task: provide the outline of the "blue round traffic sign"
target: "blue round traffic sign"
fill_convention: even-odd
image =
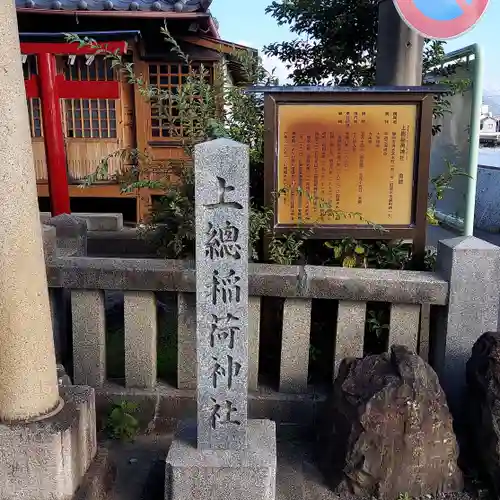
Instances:
[[[471,29],[479,20],[486,10],[490,0],[393,0],[395,5],[401,16],[408,26],[426,38],[437,39],[443,40],[457,37]]]

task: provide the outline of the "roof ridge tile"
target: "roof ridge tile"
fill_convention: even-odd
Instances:
[[[36,11],[38,9],[47,9],[77,11],[87,10],[94,11],[104,11],[108,10],[121,11],[149,11],[180,12],[206,12],[212,0],[15,0],[16,8],[30,8]]]

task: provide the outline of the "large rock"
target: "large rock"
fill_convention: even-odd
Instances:
[[[500,333],[489,332],[482,335],[476,342],[472,350],[472,355],[467,364],[468,407],[470,420],[469,428],[472,434],[471,442],[475,445],[476,457],[479,462],[480,469],[486,473],[499,497],[500,491]]]
[[[458,447],[452,426],[452,421],[444,393],[432,368],[419,357],[402,346],[393,346],[390,354],[373,355],[362,359],[345,359],[340,367],[328,408],[326,433],[328,445],[323,464],[335,490],[362,496],[393,500],[401,493],[407,493],[412,497],[462,490],[463,484],[462,474],[457,465]]]

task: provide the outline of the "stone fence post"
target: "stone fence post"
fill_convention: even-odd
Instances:
[[[500,248],[475,237],[459,237],[438,242],[437,271],[441,277],[449,282],[449,296],[448,305],[441,310],[433,328],[432,363],[436,370],[447,395],[450,407],[457,410],[465,383],[465,371],[466,363],[471,354],[472,347],[478,338],[487,331],[496,331],[498,326],[499,306]]]

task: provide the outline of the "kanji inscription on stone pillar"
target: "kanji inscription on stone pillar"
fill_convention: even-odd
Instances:
[[[198,449],[244,449],[247,445],[248,299],[249,158],[247,146],[227,139],[218,139],[197,145],[194,152],[196,221],[196,265],[197,355]]]

